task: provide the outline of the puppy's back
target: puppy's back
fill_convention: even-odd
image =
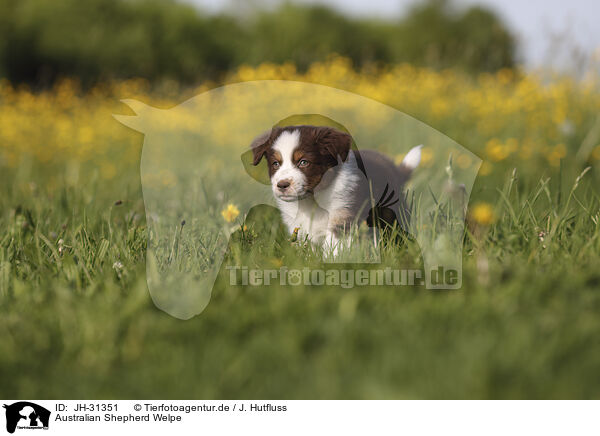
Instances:
[[[386,208],[391,209],[395,212],[401,210],[407,214],[404,193],[404,186],[410,177],[412,171],[409,167],[402,165],[397,166],[390,158],[374,150],[361,150],[355,153],[357,162],[359,168],[363,167],[365,176],[357,189],[356,196],[357,215],[362,220],[367,220],[374,207]]]

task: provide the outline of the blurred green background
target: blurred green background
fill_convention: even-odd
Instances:
[[[323,61],[332,53],[350,58],[357,69],[370,64],[383,65],[404,62],[438,69],[452,67],[472,72],[491,71],[515,65],[515,38],[495,13],[479,5],[456,10],[448,1],[436,0],[414,4],[404,16],[389,20],[351,17],[324,5],[300,5],[284,2],[271,10],[259,9],[241,17],[225,11],[210,15],[191,5],[168,0],[53,0],[0,0],[0,74],[14,83],[25,82],[36,85],[49,85],[60,77],[76,77],[87,85],[101,80],[143,77],[153,81],[171,79],[186,84],[195,84],[207,79],[217,79],[229,70],[243,64],[254,66],[266,62],[292,62],[302,71],[315,61]]]

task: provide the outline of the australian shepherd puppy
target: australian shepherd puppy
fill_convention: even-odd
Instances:
[[[407,231],[409,213],[404,192],[404,185],[421,160],[420,145],[410,150],[399,165],[395,165],[389,158],[373,150],[356,150],[352,148],[352,138],[349,134],[330,127],[301,126],[276,127],[255,139],[251,146],[254,165],[258,165],[262,159],[266,159],[274,197],[281,212],[282,218],[290,233],[296,231],[299,237],[321,245],[335,255],[347,240],[345,236],[352,225],[365,221],[373,228],[380,219],[391,225],[396,222]]]

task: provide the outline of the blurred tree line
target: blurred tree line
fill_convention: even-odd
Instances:
[[[491,11],[477,6],[457,11],[445,0],[432,0],[414,5],[402,19],[388,21],[348,17],[327,7],[318,5],[304,6],[286,3],[274,10],[258,10],[243,18],[228,14],[208,15],[189,5],[165,0],[0,0],[0,75],[15,83],[24,82],[45,87],[62,76],[79,77],[85,85],[110,78],[144,77],[150,80],[174,79],[183,83],[196,83],[205,79],[218,79],[220,74],[241,64],[253,65],[268,61],[279,63],[291,60],[301,71],[314,61],[323,60],[333,53],[349,57],[357,68],[371,63],[382,64],[405,62],[436,68],[457,67],[470,72],[489,71],[512,66],[515,61],[515,39],[499,18]]]

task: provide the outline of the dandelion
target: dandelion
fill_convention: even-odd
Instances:
[[[561,143],[550,149],[551,150],[547,156],[547,159],[549,163],[553,166],[558,167],[560,164],[561,159],[565,157],[566,155],[566,149],[565,145]]]
[[[472,163],[472,161],[471,157],[465,154],[461,154],[457,157],[456,162],[459,168],[464,169],[466,169],[470,167]]]
[[[495,221],[495,215],[493,209],[491,205],[487,203],[477,203],[473,208],[470,214],[473,220],[479,224],[484,225],[489,225]]]
[[[283,264],[283,263],[282,259],[278,258],[273,258],[269,260],[271,264],[272,265],[277,268],[281,268]]]
[[[479,172],[479,174],[483,176],[488,175],[492,172],[493,167],[491,163],[487,161],[484,161],[481,165]]]
[[[100,170],[101,176],[105,179],[110,179],[114,178],[117,174],[117,169],[115,165],[109,162],[105,162],[100,166]]]
[[[230,203],[227,206],[221,213],[222,217],[223,216],[224,220],[230,223],[234,221],[238,216],[240,212],[238,208],[234,205]]]
[[[300,228],[298,227],[296,227],[293,232],[291,236],[290,242],[296,242],[298,238],[298,233]]]
[[[496,138],[493,138],[487,142],[485,150],[488,156],[493,160],[498,162],[503,160],[507,158],[511,152],[511,148],[507,145],[503,144]]]
[[[430,166],[433,162],[434,155],[432,149],[428,147],[424,147],[421,151],[421,165],[426,167]]]
[[[167,170],[162,170],[159,175],[162,185],[167,187],[171,187],[175,186],[177,180],[176,179],[173,173]]]
[[[400,165],[405,156],[405,153],[400,153],[402,154],[397,154],[394,158],[394,162],[396,165]]]

